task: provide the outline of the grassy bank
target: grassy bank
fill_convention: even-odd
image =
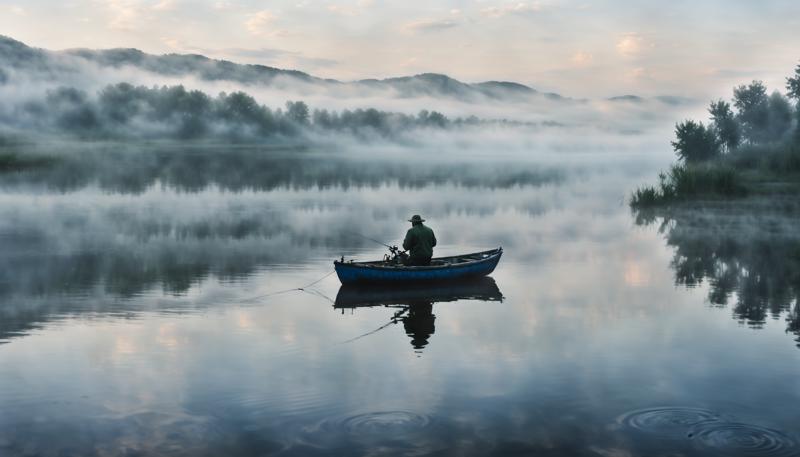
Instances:
[[[638,208],[667,204],[704,196],[708,197],[745,196],[748,192],[748,187],[744,182],[743,176],[732,168],[724,164],[703,164],[701,165],[672,165],[668,171],[659,173],[659,184],[652,186],[644,186],[634,191],[631,200],[631,206]]]
[[[675,140],[671,142],[679,162],[660,174],[658,185],[640,187],[631,194],[630,205],[635,209],[667,205],[683,201],[740,197],[751,194],[773,195],[782,194],[795,196],[800,194],[800,64],[791,76],[786,79],[786,95],[776,90],[770,93],[762,81],[757,80],[735,87],[730,103],[721,99],[712,101],[708,109],[710,124],[687,119],[675,125]]]
[[[698,163],[682,163],[671,166],[667,171],[659,174],[659,181],[656,185],[640,187],[632,193],[629,204],[634,208],[643,208],[702,199],[736,198],[754,194],[783,193],[800,191],[800,144],[792,143],[744,146],[712,160]]]

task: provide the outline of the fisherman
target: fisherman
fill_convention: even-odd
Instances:
[[[424,220],[420,215],[415,215],[408,221],[412,223],[412,227],[408,230],[403,243],[403,248],[409,252],[409,256],[404,260],[404,264],[410,266],[424,266],[429,265],[433,254],[433,249],[436,245],[436,239],[433,230],[423,224]]]

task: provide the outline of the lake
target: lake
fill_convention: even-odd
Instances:
[[[204,146],[71,144],[36,147],[61,153],[54,165],[0,177],[0,456],[498,455],[675,456],[800,456],[800,308],[800,205],[789,198],[706,204],[665,214],[632,214],[625,201],[634,187],[649,181],[671,160],[668,153],[562,151],[545,156],[493,151],[370,151]],[[439,257],[503,246],[503,258],[490,279],[446,287],[368,291],[342,289],[332,270],[333,259],[379,260],[387,249],[365,237],[399,245],[412,214],[421,214],[437,234]]]

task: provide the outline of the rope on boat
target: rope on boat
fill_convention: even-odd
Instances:
[[[287,293],[295,291],[301,291],[324,297],[330,301],[330,298],[324,296],[320,293],[310,288],[311,286],[315,285],[330,276],[335,273],[335,270],[332,270],[320,278],[312,282],[302,286],[288,289],[281,290],[244,299],[238,300],[236,301],[241,302],[247,302],[251,301],[258,300],[281,294]],[[313,292],[317,292],[316,294]]]
[[[318,290],[314,289],[307,288],[303,288],[299,290],[301,291],[324,299],[334,305],[336,304],[335,301],[323,293]]]

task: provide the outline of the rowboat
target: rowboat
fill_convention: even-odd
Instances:
[[[334,261],[334,268],[342,284],[357,283],[387,283],[458,280],[473,277],[485,276],[493,272],[499,261],[503,251],[501,247],[496,249],[469,254],[446,257],[433,258],[430,265],[424,266],[406,266],[394,260],[373,261],[367,262],[343,261]]]
[[[413,306],[465,300],[490,301],[502,302],[504,297],[492,277],[478,277],[459,281],[427,281],[410,284],[405,283],[389,284],[354,283],[343,284],[340,288],[335,300],[334,309],[383,306],[388,307],[396,307]]]

